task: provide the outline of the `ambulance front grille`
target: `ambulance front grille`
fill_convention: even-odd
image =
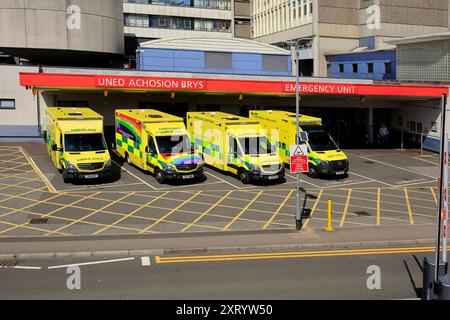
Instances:
[[[100,163],[94,163],[78,164],[78,168],[81,170],[89,171],[101,169],[102,168],[104,163],[102,162],[98,162]]]
[[[192,171],[196,169],[197,168],[197,164],[186,164],[182,165],[176,165],[176,169],[180,171]]]
[[[270,172],[277,172],[281,169],[279,164],[275,164],[277,165],[263,165],[262,167],[263,171]]]
[[[331,161],[330,164],[331,169],[336,170],[342,170],[346,168],[347,162],[346,160],[339,160],[337,161]]]

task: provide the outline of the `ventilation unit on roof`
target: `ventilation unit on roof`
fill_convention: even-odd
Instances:
[[[162,116],[157,114],[151,114],[147,116],[147,117],[155,119],[160,118],[162,118]]]
[[[68,113],[68,115],[73,116],[80,116],[84,115],[80,112],[74,112],[72,113]]]
[[[239,118],[231,116],[227,116],[226,119],[227,120],[239,120]]]

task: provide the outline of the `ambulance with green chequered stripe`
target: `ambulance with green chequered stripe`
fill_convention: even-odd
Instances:
[[[285,174],[284,163],[270,143],[266,135],[267,131],[262,129],[258,122],[250,119],[220,112],[187,112],[187,125],[191,140],[193,141],[196,149],[202,156],[205,163],[216,168],[236,175],[244,184],[248,184],[253,180],[275,180],[280,181],[284,180]]]
[[[316,177],[320,174],[338,176],[347,174],[349,170],[349,162],[345,153],[339,148],[330,135],[322,126],[322,119],[304,115],[300,115],[300,131],[307,131],[310,142],[307,142],[309,163],[309,176]],[[295,145],[296,125],[296,114],[289,112],[277,110],[268,110],[264,111],[250,111],[250,119],[261,122],[262,127],[272,132],[271,137],[279,137],[275,140],[270,141],[277,146],[281,157],[285,163],[289,164],[290,160],[290,145]],[[272,133],[277,130],[276,134]]]
[[[112,172],[112,167],[111,160],[103,132],[103,117],[99,114],[88,108],[48,107],[46,111],[46,124],[45,141],[47,145],[47,149],[53,163],[62,175],[65,183],[69,183],[73,179],[87,179],[106,178],[111,176]]]
[[[115,134],[116,150],[119,155],[125,159],[129,164],[133,164],[142,169],[153,173],[158,182],[162,184],[167,180],[183,180],[201,178],[203,175],[203,162],[198,153],[194,151],[193,146],[190,141],[188,135],[183,119],[166,113],[151,109],[127,109],[115,111]]]

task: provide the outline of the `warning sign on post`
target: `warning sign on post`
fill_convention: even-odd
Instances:
[[[291,173],[301,173],[308,172],[308,158],[307,145],[294,145],[290,146],[290,169]]]

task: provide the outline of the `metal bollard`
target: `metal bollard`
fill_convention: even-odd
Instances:
[[[332,201],[330,200],[328,200],[328,221],[327,228],[325,229],[327,232],[331,232],[335,231],[332,226]]]
[[[434,292],[435,266],[435,260],[434,256],[428,256],[424,258],[423,267],[423,283],[422,296],[422,300],[437,300],[438,298]],[[442,261],[440,261],[439,276],[445,276],[446,272],[446,264]]]

